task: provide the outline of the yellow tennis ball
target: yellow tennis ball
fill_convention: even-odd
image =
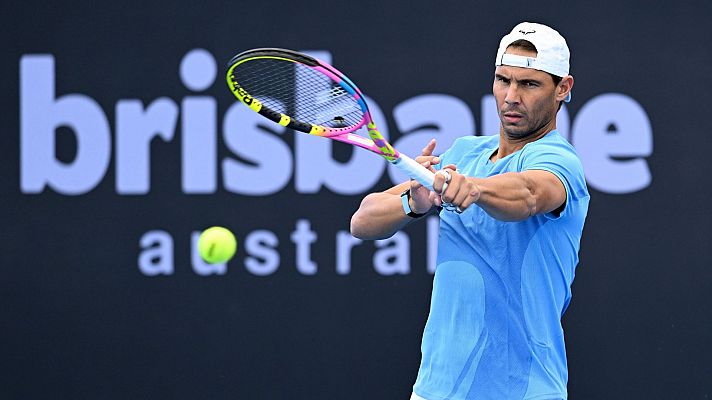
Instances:
[[[198,239],[198,248],[200,256],[207,262],[211,264],[228,262],[233,257],[236,251],[237,243],[234,235],[227,229],[223,227],[215,226],[204,230]]]

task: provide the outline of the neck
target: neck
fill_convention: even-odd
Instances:
[[[552,124],[546,124],[525,137],[517,138],[510,137],[500,125],[500,132],[499,147],[496,153],[491,157],[491,161],[495,162],[499,159],[503,158],[520,150],[527,144],[537,140],[541,138],[550,132],[556,129],[555,119]]]

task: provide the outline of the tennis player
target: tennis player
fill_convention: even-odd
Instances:
[[[556,116],[562,102],[569,101],[574,81],[569,72],[569,50],[565,39],[556,31],[544,25],[526,22],[518,25],[502,39],[496,56],[493,89],[500,120],[500,135],[479,137],[469,136],[460,138],[440,156],[434,156],[435,140],[429,143],[417,161],[437,172],[432,192],[413,181],[403,183],[384,192],[367,195],[352,218],[351,231],[354,236],[366,239],[387,238],[407,224],[429,213],[440,212],[440,225],[437,264],[433,285],[429,317],[422,338],[422,360],[411,399],[421,400],[462,399],[566,399],[568,374],[561,318],[569,303],[581,236],[588,207],[589,197],[581,164],[574,149],[556,130]]]

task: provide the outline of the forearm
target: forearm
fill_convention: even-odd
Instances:
[[[384,192],[374,193],[367,195],[360,204],[359,208],[354,214],[351,219],[351,234],[355,237],[368,240],[377,239],[381,239],[389,237],[409,223],[413,218],[407,216],[403,210],[400,195],[401,192],[409,187],[409,183],[405,183],[394,187]]]
[[[525,174],[519,173],[506,173],[503,174],[481,179],[474,178],[479,190],[479,197],[475,202],[478,206],[482,208],[490,215],[496,219],[504,221],[520,221],[540,212],[537,208],[538,202],[537,194],[533,183]]]
[[[414,220],[414,217],[407,215],[403,207],[401,195],[406,189],[410,190],[410,198],[409,205],[411,213],[424,214],[433,210],[436,204],[433,199],[434,193],[414,181],[409,181],[393,187],[383,192],[370,194],[365,197],[351,219],[351,234],[355,237],[368,240],[388,238]],[[415,161],[434,172],[432,165],[440,163],[439,158],[432,155],[437,142],[433,138],[423,150],[421,156],[417,157]]]

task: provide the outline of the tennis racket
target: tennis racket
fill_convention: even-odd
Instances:
[[[259,114],[283,126],[297,131],[328,138],[363,148],[381,156],[432,191],[434,174],[411,158],[400,153],[387,142],[376,127],[362,93],[354,83],[331,65],[304,54],[290,50],[275,48],[260,48],[243,52],[233,57],[228,64],[227,81],[230,90],[240,101]],[[369,138],[353,133],[363,127],[367,127]]]

